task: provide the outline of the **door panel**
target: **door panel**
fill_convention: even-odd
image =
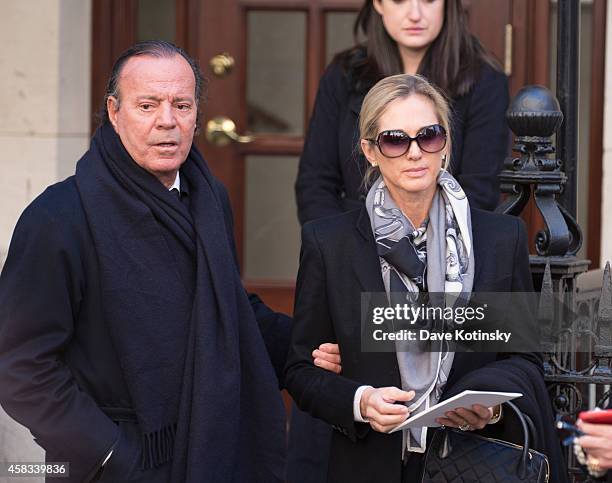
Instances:
[[[163,39],[176,43],[176,5],[175,0],[137,0],[137,40]]]
[[[296,211],[293,186],[297,174],[298,156],[281,156],[247,155],[246,160],[245,249],[245,259],[243,275],[246,280],[266,280],[292,284],[297,274],[300,240],[300,227],[295,215]]]
[[[301,11],[251,10],[247,14],[246,62],[247,66],[246,90],[247,104],[247,128],[252,133],[266,133],[303,135],[305,120],[305,97],[304,93],[305,81],[306,37],[307,14]]]
[[[235,60],[235,69],[223,78],[210,75],[209,100],[204,107],[204,125],[214,116],[222,115],[230,118],[236,123],[238,134],[247,132],[255,137],[250,143],[213,146],[201,133],[197,140],[215,172],[228,187],[234,208],[237,242],[241,260],[243,277],[248,288],[257,292],[273,307],[292,310],[293,292],[299,254],[299,232],[293,188],[304,135],[322,70],[334,52],[352,44],[352,19],[361,1],[252,1],[201,2],[201,30],[204,34],[198,41],[197,54],[203,67],[216,54],[227,51]],[[213,10],[212,18],[205,13]]]
[[[506,63],[506,44],[507,36],[512,35],[506,32],[506,25],[512,27],[511,14],[511,0],[464,0],[463,3],[468,15],[470,30],[476,34],[487,50],[493,54],[503,68]]]
[[[330,11],[325,13],[325,65],[328,65],[336,54],[353,46],[354,44],[353,25],[357,15],[357,11],[347,12]]]

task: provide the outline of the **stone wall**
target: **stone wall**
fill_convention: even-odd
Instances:
[[[0,140],[3,148],[0,153],[0,190],[2,197],[0,204],[0,269],[4,261],[13,229],[21,212],[47,186],[71,174],[77,160],[88,146],[90,110],[91,0],[28,0],[26,1],[3,1],[0,20],[0,66]],[[20,461],[39,462],[44,460],[44,452],[33,441],[29,431],[16,423],[0,409],[0,461]],[[43,480],[19,478],[21,483]],[[0,478],[0,483],[9,483],[8,479]]]
[[[0,209],[0,259],[6,251],[14,225],[23,209],[47,186],[71,174],[76,161],[87,147],[89,138],[90,92],[91,0],[29,0],[24,2],[3,2],[3,11],[0,17],[0,43],[5,46],[0,52],[0,136],[3,148],[0,152],[0,190],[3,194]]]

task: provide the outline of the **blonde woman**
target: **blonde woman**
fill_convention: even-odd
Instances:
[[[369,191],[363,208],[305,224],[302,235],[302,250],[297,285],[293,336],[286,369],[286,385],[300,409],[331,424],[334,429],[330,452],[327,482],[420,482],[422,457],[427,448],[427,427],[387,435],[388,431],[406,418],[463,389],[491,389],[523,392],[522,409],[536,421],[542,435],[552,416],[549,405],[540,403],[546,396],[540,359],[534,354],[411,352],[364,352],[361,348],[360,329],[362,292],[448,292],[468,294],[474,291],[504,292],[532,290],[525,229],[520,219],[471,208],[461,187],[445,169],[451,159],[449,109],[444,97],[421,76],[402,74],[383,79],[372,88],[364,99],[359,120],[360,147],[368,162]],[[438,423],[468,431],[487,429],[502,437],[512,437],[512,421],[500,421],[498,408],[474,406],[449,412]],[[342,358],[341,375],[314,365],[311,352],[325,342],[337,342]],[[565,481],[555,467],[552,481]]]

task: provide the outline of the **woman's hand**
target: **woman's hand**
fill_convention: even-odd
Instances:
[[[577,441],[587,455],[589,461],[595,460],[597,465],[600,469],[607,470],[612,468],[612,424],[591,424],[578,420],[577,425],[586,435],[579,438]]]
[[[362,417],[367,420],[373,429],[379,432],[386,433],[402,422],[407,419],[410,413],[407,407],[402,404],[393,404],[396,402],[404,402],[412,400],[415,395],[414,391],[405,392],[395,387],[384,387],[382,388],[371,388],[365,389],[361,396],[360,409]]]
[[[491,420],[493,416],[493,409],[485,407],[481,405],[473,405],[471,409],[465,408],[458,408],[453,411],[446,412],[444,418],[438,418],[436,421],[440,424],[449,427],[458,428],[464,431],[468,431],[479,429],[483,429]]]
[[[312,354],[314,365],[335,373],[338,374],[342,371],[340,351],[338,344],[328,343],[324,343],[319,346],[319,348],[314,350]]]

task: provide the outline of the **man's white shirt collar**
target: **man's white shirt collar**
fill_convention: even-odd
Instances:
[[[180,194],[180,175],[178,171],[175,180],[173,184],[169,189],[170,191],[173,189],[177,189],[179,192]]]

